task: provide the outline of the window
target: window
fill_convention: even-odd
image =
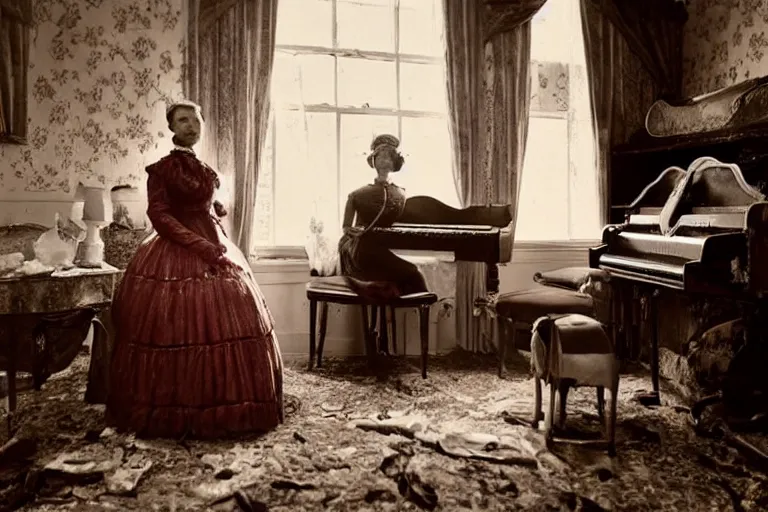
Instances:
[[[257,247],[303,246],[309,233],[310,218],[315,217],[323,222],[326,232],[337,233],[340,229],[346,198],[351,191],[373,180],[374,172],[365,161],[374,135],[391,132],[399,137],[405,161],[403,169],[391,178],[410,195],[430,195],[452,206],[459,206],[453,177],[448,127],[442,30],[443,23],[440,0],[280,0],[278,10],[275,59],[272,81],[272,114],[258,183],[255,236]]]
[[[594,159],[593,134],[579,4],[572,0],[549,0],[534,18],[532,24],[531,62],[532,94],[528,136],[523,173],[520,186],[516,240],[526,241],[596,239],[600,232],[596,165]]]

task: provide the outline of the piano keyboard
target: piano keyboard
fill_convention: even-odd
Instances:
[[[421,232],[426,230],[431,231],[441,230],[456,231],[470,231],[474,232],[483,231],[491,231],[499,229],[488,225],[460,225],[438,224],[428,224],[394,223],[391,227],[396,228],[400,231],[417,231]]]
[[[610,254],[602,254],[599,260],[599,268],[609,271],[613,275],[639,281],[643,281],[682,290],[684,282],[684,265],[654,261],[647,258],[635,258]]]
[[[668,236],[624,231],[619,234],[616,240],[616,246],[620,251],[635,254],[652,254],[689,260],[699,260],[706,237]]]

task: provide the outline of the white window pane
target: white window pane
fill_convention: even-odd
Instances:
[[[337,0],[337,44],[339,48],[373,51],[394,52],[394,0]]]
[[[446,99],[446,84],[442,66],[434,64],[418,64],[405,62],[400,64],[401,98],[401,108],[407,110],[414,110],[438,112],[446,112],[447,108]]]
[[[312,45],[328,47],[332,47],[332,2],[325,0],[279,0],[278,5],[278,13],[276,35],[276,45]]]
[[[393,181],[406,189],[407,196],[428,195],[450,206],[459,207],[458,197],[452,171],[452,155],[447,120],[443,118],[402,118],[402,138],[401,147],[405,162],[402,170],[393,176]]]
[[[574,50],[581,46],[582,34],[579,12],[579,3],[572,0],[548,0],[545,5],[532,20],[531,37],[531,59],[544,62],[571,62]]]
[[[271,80],[271,100],[274,106],[278,108],[284,104],[299,104],[301,100],[301,92],[298,69],[299,65],[298,57],[281,51],[276,51],[274,58],[273,69]]]
[[[400,18],[399,53],[436,56],[442,55],[444,50],[441,38],[443,18],[441,6],[435,0],[400,0],[399,16]]]
[[[599,203],[592,119],[579,120],[573,119],[570,133],[571,190],[571,226],[570,233],[572,239],[596,239],[600,237],[601,227],[599,223]]]
[[[296,55],[278,50],[275,55],[271,85],[271,97],[276,106],[291,104],[295,105],[302,104],[334,104],[334,57],[326,55]]]
[[[304,104],[324,104],[335,105],[334,91],[335,57],[327,55],[302,55],[300,69],[302,99]]]
[[[382,108],[396,108],[397,99],[396,94],[396,71],[395,62],[369,60],[357,58],[345,58],[339,57],[338,62],[339,77],[338,82],[338,98],[339,106]]]
[[[258,178],[254,219],[254,230],[253,237],[255,246],[264,246],[273,244],[273,216],[272,202],[273,164],[273,144],[274,124],[273,119],[270,119],[268,132],[266,138],[261,157]]]
[[[518,206],[518,219],[516,229],[516,240],[569,240],[568,225],[569,217],[568,142],[567,120],[530,117],[528,135]]]
[[[343,210],[346,199],[349,193],[359,187],[372,182],[375,177],[375,170],[369,167],[366,159],[370,151],[370,144],[377,135],[388,134],[397,135],[397,118],[393,116],[385,116],[346,114],[341,116],[341,170],[340,197],[342,201],[338,209]]]
[[[552,18],[552,6],[558,3],[556,0],[552,0],[554,1],[549,1],[544,4],[535,15],[532,20],[532,24],[535,25],[545,23]]]
[[[276,226],[274,240],[275,245],[303,245],[309,232],[309,221],[312,216],[324,213],[322,204],[338,204],[338,196],[336,192],[337,174],[335,113],[307,113],[292,111],[278,111],[276,118],[276,158],[274,208],[276,219]],[[334,216],[329,222],[337,223],[338,219]],[[335,215],[335,209],[330,212]]]

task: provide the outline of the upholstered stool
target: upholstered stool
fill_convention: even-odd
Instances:
[[[532,329],[531,352],[531,364],[534,375],[535,389],[534,428],[543,417],[541,387],[542,380],[550,386],[550,396],[549,413],[546,417],[546,438],[552,442],[556,392],[559,396],[558,426],[564,429],[566,416],[566,404],[568,392],[571,387],[588,386],[597,388],[597,410],[605,429],[605,442],[611,455],[615,454],[615,430],[619,377],[619,365],[616,359],[613,344],[601,323],[593,318],[578,314],[563,315],[547,315],[537,320]],[[606,419],[604,391],[607,387],[610,392],[610,410]]]
[[[581,314],[593,317],[594,311],[594,301],[590,295],[562,288],[548,287],[538,287],[530,289],[501,294],[495,304],[495,311],[499,324],[499,376],[503,377],[506,373],[506,354],[508,344],[515,342],[515,333],[518,328],[530,329],[535,321],[540,317],[551,314]]]
[[[429,314],[430,306],[438,300],[436,294],[430,292],[416,293],[402,296],[384,303],[371,303],[356,293],[348,286],[345,278],[340,276],[315,278],[307,284],[306,291],[310,306],[309,368],[311,369],[317,351],[317,367],[322,366],[322,354],[324,346],[327,322],[327,303],[361,306],[361,310],[364,329],[365,347],[369,358],[373,358],[377,352],[376,341],[374,335],[375,321],[369,324],[369,316],[368,307],[373,307],[374,315],[378,308],[381,312],[382,320],[386,322],[385,316],[387,308],[393,311],[398,308],[419,308],[420,335],[421,341],[421,363],[422,377],[427,378],[427,364],[429,345]],[[319,345],[316,345],[316,322],[318,302],[324,305],[321,319]]]
[[[562,288],[574,291],[588,292],[593,288],[599,288],[599,286],[590,287],[590,284],[606,283],[610,282],[610,274],[604,270],[587,267],[566,267],[544,272],[536,272],[532,279],[537,283],[545,286]]]
[[[616,352],[617,357],[621,360],[625,351],[618,332],[625,326],[625,313],[622,307],[622,301],[618,300],[612,285],[610,273],[604,270],[587,267],[565,267],[545,272],[538,272],[533,276],[533,280],[540,285],[576,291],[590,295],[593,300],[594,311],[592,316],[608,327]]]

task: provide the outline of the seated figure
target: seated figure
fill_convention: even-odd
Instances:
[[[338,245],[341,271],[352,288],[360,295],[375,300],[380,300],[427,291],[425,278],[414,264],[403,259],[366,235],[372,227],[390,227],[403,214],[406,198],[405,191],[390,181],[389,174],[401,170],[405,158],[398,152],[399,140],[391,135],[379,135],[373,140],[367,162],[378,173],[373,183],[357,189],[348,196],[343,221],[343,234]]]

